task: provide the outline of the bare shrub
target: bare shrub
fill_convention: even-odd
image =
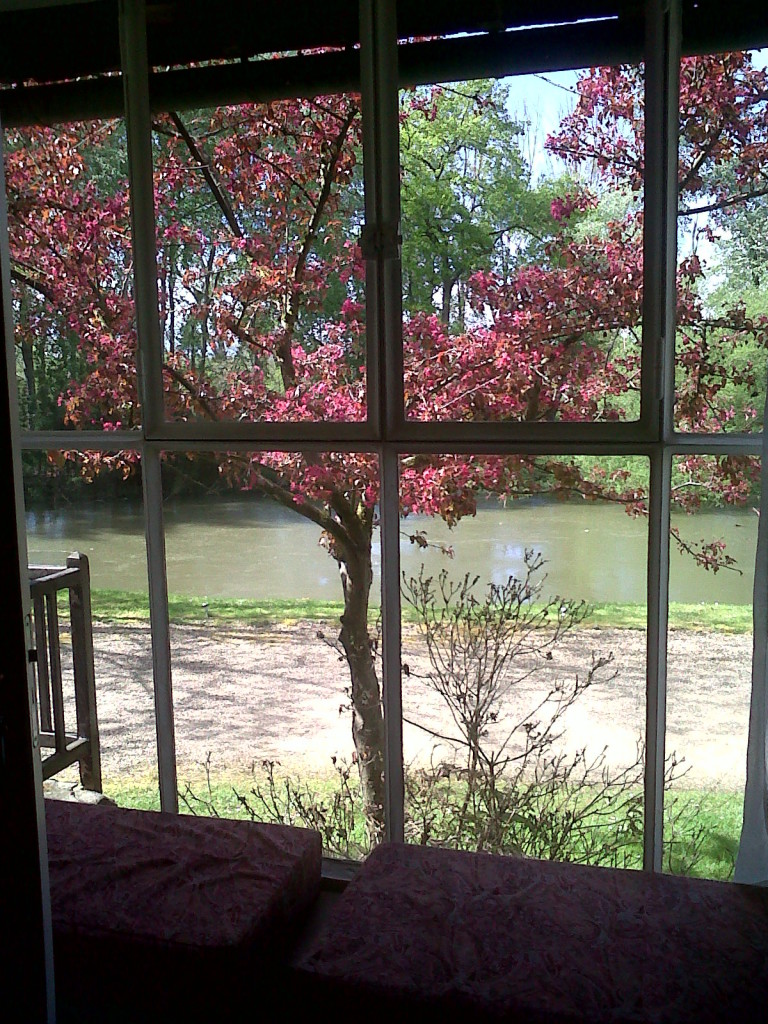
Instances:
[[[436,576],[403,577],[402,597],[414,611],[428,653],[429,669],[419,677],[405,665],[408,674],[441,696],[454,726],[446,735],[417,720],[408,720],[435,740],[432,766],[406,772],[407,838],[417,843],[615,866],[636,866],[642,861],[644,748],[639,741],[634,762],[620,769],[610,766],[607,747],[592,755],[584,747],[569,755],[558,749],[563,716],[593,684],[609,685],[616,679],[612,654],[592,654],[584,673],[549,683],[531,708],[514,699],[523,682],[538,674],[566,633],[582,623],[589,609],[585,603],[555,598],[542,600],[544,562],[540,555],[526,551],[523,575],[480,589],[478,576],[452,581],[445,570]],[[688,838],[688,859],[694,858],[700,836],[692,838],[687,806],[670,807],[675,818],[666,832],[678,842],[682,833]],[[665,783],[669,786],[681,776],[674,754],[668,759]]]
[[[591,755],[584,747],[569,755],[559,749],[563,716],[593,685],[610,685],[616,678],[612,654],[592,654],[584,672],[547,683],[527,710],[515,698],[524,682],[543,677],[542,669],[565,634],[585,621],[587,604],[558,598],[542,600],[544,562],[540,556],[526,551],[524,574],[481,589],[478,576],[451,581],[447,574],[403,578],[403,599],[413,610],[428,653],[429,667],[422,675],[403,664],[403,672],[440,696],[453,725],[446,734],[407,718],[435,740],[430,767],[406,767],[406,840],[422,844],[620,867],[638,867],[642,864],[644,748],[640,740],[632,763],[619,769],[610,764],[607,747]],[[381,835],[371,832],[355,763],[333,758],[334,776],[326,785],[280,774],[278,761],[262,760],[249,792],[233,791],[240,812],[255,820],[310,827],[320,832],[326,854],[353,859],[364,857]],[[665,811],[665,868],[689,873],[698,859],[704,831],[696,822],[696,806],[689,801],[669,799]],[[210,778],[210,757],[206,763],[207,795],[199,796],[187,785],[181,799],[192,813],[219,814]],[[666,789],[685,774],[674,752],[666,761]]]

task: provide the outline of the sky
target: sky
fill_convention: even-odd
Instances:
[[[531,166],[534,181],[546,176],[553,170],[553,159],[544,149],[544,141],[559,125],[563,116],[573,108],[576,99],[575,92],[578,72],[567,71],[532,75],[516,76],[504,80],[509,90],[508,109],[514,117],[530,123],[525,154]]]
[[[513,116],[522,120],[529,120],[531,124],[530,150],[526,155],[530,160],[535,180],[544,176],[553,168],[551,158],[544,152],[543,145],[547,136],[557,128],[563,116],[573,107],[576,97],[575,91],[579,71],[563,71],[511,77],[503,80],[509,89],[509,109]],[[768,67],[768,48],[752,51],[754,67],[763,68]]]

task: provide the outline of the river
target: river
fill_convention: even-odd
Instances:
[[[477,573],[483,581],[504,582],[510,574],[520,574],[526,548],[540,552],[546,561],[545,592],[588,601],[644,602],[647,522],[628,516],[621,507],[587,503],[554,503],[540,500],[520,501],[505,507],[490,501],[450,532],[443,522],[417,516],[402,521],[401,561],[404,572],[415,575],[423,561],[431,574],[444,567],[454,576]],[[202,597],[341,599],[336,565],[319,543],[319,530],[313,524],[265,499],[254,496],[197,500],[168,500],[164,507],[169,592]],[[63,564],[67,554],[77,549],[90,556],[93,587],[147,591],[142,509],[132,504],[96,502],[52,511],[29,511],[26,518],[30,563]],[[722,538],[743,572],[720,571],[716,575],[695,566],[691,558],[671,550],[671,601],[750,604],[757,529],[757,517],[752,509],[736,512],[701,512],[693,516],[677,515],[674,520],[687,540]],[[421,548],[407,537],[424,530],[431,545],[450,545],[452,558],[436,547]],[[379,548],[374,544],[374,561],[378,576]]]

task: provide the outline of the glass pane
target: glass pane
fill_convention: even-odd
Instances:
[[[157,764],[152,661],[140,471],[135,453],[123,452],[46,453],[24,452],[23,461],[29,566],[64,568],[75,551],[88,558],[96,701],[100,748],[103,791],[120,805],[158,808]],[[80,640],[71,621],[66,581],[62,581],[57,602],[59,620],[58,649],[62,661],[64,705],[67,735],[76,735],[73,647]],[[80,782],[76,764],[55,775],[55,784],[70,786]],[[38,673],[46,644],[38,635]]]
[[[358,244],[363,213],[361,122],[358,98],[347,94],[302,100],[232,106],[162,115],[153,126],[166,415],[171,420],[304,421],[355,421],[366,417],[364,269]]]
[[[678,429],[691,432],[756,431],[762,430],[768,337],[763,319],[768,312],[766,289],[768,202],[768,129],[765,116],[768,50],[691,57],[682,60],[681,83],[678,243],[678,304],[676,418]]]
[[[445,457],[431,461],[402,460],[403,551],[403,670],[407,838],[413,842],[625,867],[639,867],[642,861],[644,728],[645,724],[647,523],[636,490],[648,488],[647,460],[578,459]],[[585,493],[610,499],[584,501]]]
[[[73,429],[111,430],[136,428],[140,423],[136,379],[136,347],[125,132],[122,119],[7,130],[4,136],[14,323],[15,327],[20,420],[23,428],[42,430]]]
[[[383,722],[381,710],[378,629],[380,586],[378,576],[379,547],[377,522],[378,462],[372,455],[265,455],[231,454],[217,464],[200,456],[167,456],[164,463],[165,514],[178,772],[182,808],[193,813],[214,813],[298,824],[319,829],[327,855],[357,858],[365,853],[383,829]]]
[[[721,879],[731,878],[741,830],[751,687],[752,635],[752,594],[758,521],[760,464],[758,459],[700,456],[675,460],[675,493],[685,496],[686,509],[675,512],[673,519],[673,547],[670,581],[670,621],[668,667],[667,751],[678,761],[677,780],[666,798],[664,870]],[[728,493],[738,484],[738,499],[724,500],[723,489]]]
[[[403,91],[400,97],[402,188],[405,389],[407,416],[421,421],[555,421],[633,420],[638,418],[642,292],[643,78],[640,67],[627,66],[495,80],[467,81]]]

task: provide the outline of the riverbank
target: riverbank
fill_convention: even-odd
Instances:
[[[268,625],[218,622],[211,618],[205,623],[172,625],[171,638],[178,777],[198,776],[209,753],[214,774],[240,776],[265,759],[278,760],[285,769],[319,775],[332,771],[332,757],[351,757],[352,749],[347,701],[348,671],[344,659],[331,643],[334,633],[327,621],[310,620]],[[750,689],[751,637],[745,633],[730,634],[674,629],[670,631],[667,753],[675,752],[689,770],[681,784],[693,788],[738,791],[743,788]],[[608,762],[617,767],[633,762],[645,720],[645,634],[643,630],[582,628],[571,632],[554,650],[552,658],[520,670],[536,669],[515,686],[491,742],[500,742],[503,728],[521,720],[555,681],[587,673],[593,655],[613,655],[613,663],[565,715],[557,747],[572,753],[586,746],[588,754],[597,755],[605,748]],[[152,773],[156,762],[150,630],[147,622],[94,622],[94,646],[104,781]],[[416,722],[446,737],[454,727],[440,697],[423,681],[429,661],[414,628],[405,627],[402,659],[409,669],[403,680],[404,744],[407,761],[428,763],[436,743]]]
[[[218,624],[271,625],[279,623],[294,623],[304,620],[337,623],[344,609],[340,601],[308,599],[240,599],[199,597],[171,594],[169,598],[169,620],[175,624]],[[669,628],[711,633],[750,633],[752,629],[752,605],[724,605],[719,602],[669,603]],[[94,618],[107,622],[140,622],[149,620],[148,596],[143,592],[97,589],[92,591],[92,611]],[[644,630],[646,623],[646,605],[638,603],[599,602],[590,604],[583,627]],[[415,623],[416,615],[405,603],[402,610],[404,622]],[[379,610],[372,608],[372,623]]]

